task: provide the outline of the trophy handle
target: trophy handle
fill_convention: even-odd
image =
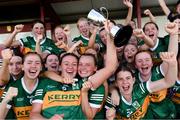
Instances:
[[[100,10],[103,14],[103,10],[106,11],[106,18],[108,21],[109,16],[109,12],[108,12],[107,8],[103,7],[100,7]]]

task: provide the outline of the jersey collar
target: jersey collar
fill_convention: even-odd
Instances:
[[[41,46],[46,40],[46,37],[44,37],[42,41],[40,43]],[[36,43],[36,39],[33,35],[33,37]]]
[[[128,102],[122,95],[121,97],[122,101],[126,104],[128,105],[132,105],[132,98],[130,102]]]
[[[38,85],[39,81],[39,79],[37,79],[37,80],[34,87],[32,91],[29,91],[26,86],[24,81],[24,77],[22,78],[21,79],[22,86],[25,91],[30,94],[34,92]]]
[[[142,78],[140,74],[140,71],[138,74],[138,77],[141,83],[144,82],[145,82]],[[151,79],[152,73],[150,77],[148,80],[149,82]]]
[[[81,34],[81,37],[87,40],[88,40],[90,39],[86,37]]]
[[[159,39],[158,37],[154,47],[149,49],[151,50],[152,51],[153,51],[158,47],[159,43]]]

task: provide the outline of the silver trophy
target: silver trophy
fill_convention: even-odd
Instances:
[[[100,23],[100,24],[104,22],[106,20],[105,17],[95,10],[93,9],[89,12],[88,17],[89,19],[94,21],[95,22]]]
[[[120,47],[128,43],[129,40],[132,34],[132,27],[128,25],[129,26],[125,26],[121,25],[119,26],[114,25],[111,29],[110,32],[114,39],[114,43],[116,47]],[[108,19],[108,11],[105,7],[101,7],[100,10],[102,10],[100,11],[105,10],[107,14],[107,18],[104,17],[104,16],[95,10],[93,9],[90,11],[87,17],[89,19],[97,23],[101,24],[107,19]]]

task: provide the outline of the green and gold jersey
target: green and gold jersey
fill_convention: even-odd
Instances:
[[[49,53],[60,54],[63,50],[56,47],[56,46],[52,40],[48,38],[45,37],[43,40],[44,41],[41,41],[40,45],[42,52]],[[36,43],[35,39],[33,38],[35,37],[31,37],[30,36],[20,39],[20,44],[21,42],[22,46],[29,48],[33,51],[35,51]]]
[[[149,108],[152,114],[154,119],[158,119],[173,118],[176,116],[176,111],[174,106],[172,102],[172,101],[167,98],[166,99],[167,93],[167,89],[164,89],[156,92],[154,92],[149,95],[150,100],[150,104]],[[156,81],[164,78],[164,74],[162,70],[161,71],[161,66],[156,66],[152,68],[151,78],[148,80],[152,81]],[[135,76],[137,81],[135,82],[140,83],[145,81],[141,78],[139,71],[138,73],[137,71]]]
[[[149,80],[152,81],[156,81],[164,78],[163,71],[161,70],[161,66],[154,66],[153,68],[152,66],[151,75],[151,76]],[[167,89],[163,90],[157,92],[154,92],[150,94],[150,98],[152,102],[159,102],[161,101],[166,97],[167,93]],[[139,71],[136,71],[135,73],[136,83],[139,83],[144,82],[146,81],[142,79],[140,74]]]
[[[41,83],[36,91],[33,103],[38,103],[42,104],[42,115],[46,118],[51,118],[53,115],[58,114],[64,114],[64,119],[85,119],[85,116],[82,111],[81,104],[81,97],[80,90],[82,86],[82,80],[77,80],[76,78],[75,83],[71,84],[63,84],[55,81],[49,80],[44,81]]]
[[[176,81],[175,85],[171,88],[170,89],[169,95],[175,106],[177,114],[177,117],[175,118],[180,118],[180,81],[178,81],[180,80]]]
[[[171,88],[173,92],[172,99],[173,102],[180,105],[180,81],[176,81],[175,85]]]
[[[104,119],[104,117],[102,111],[101,112],[104,103],[105,95],[105,90],[104,85],[99,86],[96,90],[89,90],[88,93],[88,97],[89,103],[92,108],[96,108],[99,109],[97,114],[95,115],[94,119]]]
[[[105,94],[105,89],[103,85],[102,85],[95,90],[89,90],[88,93],[89,102],[91,107],[94,108],[101,108],[104,98]]]
[[[168,34],[166,37],[165,35],[162,39],[161,37],[158,38],[156,43],[154,47],[152,48],[149,49],[153,52],[153,58],[160,58],[160,57],[159,53],[162,52],[167,52],[168,50],[170,36]]]
[[[3,93],[6,88],[9,88],[10,85],[13,84],[13,83],[15,80],[11,75],[10,78],[8,82],[5,86],[0,86],[0,99]]]
[[[81,35],[79,36],[74,38],[72,42],[76,43],[77,41],[81,40],[83,43],[84,48],[85,47],[88,46],[89,40],[90,39],[85,37]],[[95,43],[97,43],[99,47],[99,51],[105,51],[105,47],[100,38],[98,34],[96,36]]]
[[[15,83],[16,79],[10,75],[10,79],[8,83],[2,88],[1,89],[2,94],[4,91],[8,91],[6,90]],[[12,107],[11,107],[8,112],[5,119],[15,119],[15,115]],[[2,96],[3,95],[0,95],[0,99]],[[2,100],[1,98],[0,103]],[[22,77],[21,75],[20,78]],[[23,74],[22,73],[22,75],[23,75]],[[4,94],[5,96],[5,93]]]
[[[90,39],[85,37],[81,35],[79,36],[74,38],[72,42],[74,42],[74,43],[80,40],[82,41],[84,46],[88,46],[89,40]],[[97,33],[95,43],[101,43],[101,41],[99,35]]]
[[[167,35],[163,37],[159,37],[158,36],[157,41],[154,47],[149,49],[153,52],[153,58],[156,59],[160,59],[160,57],[159,53],[162,52],[167,52],[168,50],[169,41],[170,37],[171,36]],[[140,46],[145,44],[146,43],[142,40],[137,44]]]
[[[32,92],[28,90],[25,84],[24,79],[25,78],[20,78],[22,79],[17,80],[10,86],[8,87],[14,87],[18,88],[18,95],[15,97],[13,97],[12,102],[11,100],[8,104],[13,107],[12,108],[16,116],[16,118],[20,120],[29,119],[29,115],[32,108],[32,101],[35,94],[35,91],[38,85],[41,80],[37,80],[37,81]],[[4,98],[8,89],[4,92],[4,96],[1,98]]]
[[[136,84],[134,86],[132,96],[132,102],[130,103],[126,101],[124,97],[120,95],[120,102],[118,106],[115,106],[113,103],[112,105],[111,96],[108,96],[106,102],[106,107],[105,105],[106,109],[108,109],[114,107],[116,110],[117,118],[120,119],[138,119],[147,118],[149,117],[145,116],[149,105],[149,99],[148,95],[149,95],[148,87],[146,82],[138,84]]]

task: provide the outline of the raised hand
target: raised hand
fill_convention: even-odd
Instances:
[[[23,30],[24,26],[23,24],[19,24],[14,27],[14,31],[17,33],[21,32]]]
[[[66,84],[73,84],[75,82],[74,79],[71,78],[67,76],[65,77],[63,77],[63,83]]]
[[[132,8],[132,5],[131,0],[123,0],[123,4],[127,6],[128,8]]]
[[[41,34],[37,34],[36,38],[36,42],[39,43],[42,41],[43,37],[43,35]]]
[[[9,87],[9,88],[6,94],[4,99],[7,101],[13,100],[12,99],[12,98],[18,95],[18,89],[14,87]]]
[[[13,55],[13,51],[10,49],[5,49],[1,51],[1,55],[3,59],[8,60],[10,60],[11,59]]]
[[[65,49],[67,46],[68,45],[63,42],[65,41],[59,41],[55,43],[56,46],[61,49]]]
[[[112,24],[110,24],[110,20],[106,20],[105,22],[104,20],[104,27],[107,32],[110,33],[110,31],[113,26],[109,26]]]
[[[148,9],[147,8],[144,12],[145,15],[150,16],[151,15],[151,11]]]
[[[92,83],[90,81],[86,81],[86,83],[85,81],[81,90],[83,92],[88,92],[88,90],[92,88]]]
[[[166,32],[170,34],[178,34],[178,28],[179,30],[178,25],[178,24],[174,22],[170,22],[166,24],[165,27]]]
[[[77,41],[75,44],[74,42],[75,46],[79,46],[84,44],[83,43],[82,40]]]
[[[64,76],[62,76],[63,78],[63,83],[70,84],[74,83],[75,82],[73,77],[67,73],[65,72],[64,71]]]
[[[174,64],[175,66],[177,63],[176,56],[174,52],[161,52],[160,55],[161,59],[165,62],[172,65]]]
[[[145,34],[142,29],[135,29],[134,31],[133,29],[133,34],[137,37],[143,39],[145,38]]]

